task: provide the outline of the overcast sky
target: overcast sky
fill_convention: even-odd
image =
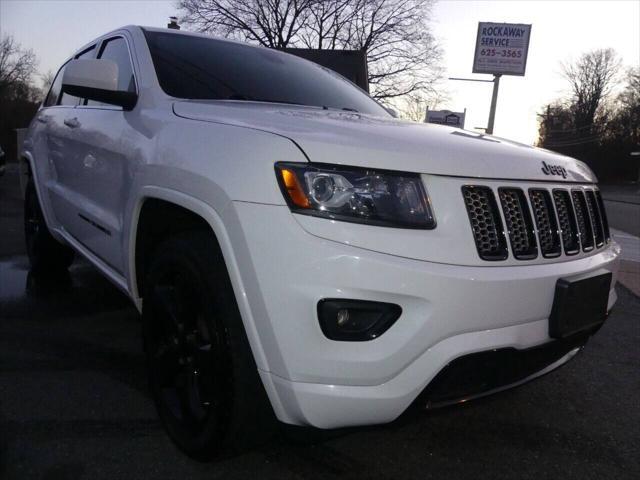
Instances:
[[[544,104],[563,94],[567,87],[560,74],[560,62],[569,60],[590,49],[610,47],[616,49],[626,66],[640,65],[640,0],[495,1],[441,0],[433,11],[432,30],[444,50],[446,77],[492,78],[486,75],[472,75],[471,70],[478,21],[525,23],[533,25],[526,73],[524,77],[503,77],[501,81],[494,134],[532,144],[538,135],[536,115]],[[0,34],[12,34],[24,47],[32,48],[38,57],[40,72],[55,70],[78,47],[107,31],[128,24],[165,26],[170,15],[175,14],[174,1],[138,0],[0,0]],[[444,81],[443,85],[449,92],[450,102],[439,107],[455,110],[467,109],[466,129],[486,126],[491,94],[491,83]]]

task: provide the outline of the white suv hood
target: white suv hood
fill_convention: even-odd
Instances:
[[[346,112],[309,107],[234,101],[180,101],[173,104],[175,115],[186,118],[258,129],[286,137],[295,142],[312,162],[339,164],[441,175],[484,178],[565,182],[596,182],[595,176],[585,164],[577,160],[548,151],[490,136],[444,126],[410,122]]]

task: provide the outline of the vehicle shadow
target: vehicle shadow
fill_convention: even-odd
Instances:
[[[73,265],[68,276],[54,277],[29,273],[24,255],[0,259],[0,478],[138,478],[151,475],[160,478],[208,478],[243,479],[257,476],[262,479],[302,478],[307,479],[485,478],[637,478],[637,466],[636,392],[630,386],[638,381],[632,345],[637,339],[638,299],[620,289],[620,304],[586,352],[563,369],[517,389],[459,405],[426,411],[416,406],[389,425],[328,431],[303,429],[267,437],[262,445],[206,465],[190,460],[171,445],[158,420],[147,387],[138,313],[124,294],[101,277],[91,266],[80,262]],[[615,365],[616,375],[609,374]]]

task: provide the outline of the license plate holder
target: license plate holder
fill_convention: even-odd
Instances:
[[[612,277],[611,272],[578,280],[558,279],[556,284],[554,300],[549,321],[549,335],[553,338],[566,338],[578,333],[596,329],[606,320],[608,301]]]

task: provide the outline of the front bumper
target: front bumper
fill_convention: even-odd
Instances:
[[[598,329],[594,329],[575,336],[553,341],[526,349],[502,348],[468,354],[457,358],[442,369],[429,383],[419,396],[415,403],[428,408],[443,406],[490,394],[502,390],[519,385],[563,365],[583,348],[589,337]]]
[[[303,230],[287,207],[235,202],[225,215],[234,225],[231,241],[242,250],[241,274],[250,306],[252,328],[264,353],[263,361],[258,361],[258,368],[278,418],[287,423],[329,428],[390,422],[401,414],[418,396],[443,368],[457,358],[473,353],[505,348],[526,349],[550,342],[547,323],[558,278],[577,279],[608,272],[614,273],[608,308],[616,302],[614,288],[619,250],[615,242],[591,256],[559,263],[519,266],[462,266],[414,260],[367,250],[316,237]],[[327,339],[320,329],[316,313],[317,302],[323,298],[341,298],[379,301],[400,304],[404,313],[382,337],[366,342],[338,342]],[[570,358],[568,354],[553,363],[557,366]]]

